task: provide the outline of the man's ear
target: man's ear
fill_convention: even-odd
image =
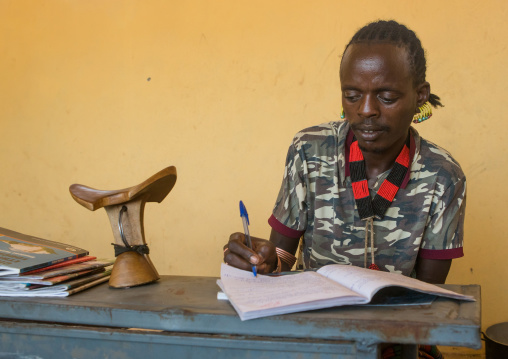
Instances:
[[[423,82],[422,84],[418,85],[416,89],[417,93],[417,107],[420,107],[428,101],[430,97],[430,84],[427,82]]]

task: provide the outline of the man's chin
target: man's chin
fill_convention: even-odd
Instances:
[[[385,152],[387,150],[384,148],[380,147],[373,144],[369,144],[365,146],[365,145],[358,143],[358,145],[360,149],[363,153],[373,153],[377,154]]]

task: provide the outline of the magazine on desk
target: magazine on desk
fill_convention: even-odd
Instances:
[[[25,276],[41,272],[42,271],[46,271],[67,266],[74,264],[86,262],[97,259],[98,258],[94,256],[90,256],[86,256],[80,257],[62,262],[61,262],[44,267],[32,270],[27,272],[23,272],[21,275]],[[0,279],[2,278],[1,276]]]
[[[50,285],[43,285],[24,283],[14,283],[6,285],[0,283],[0,296],[19,297],[65,297],[82,291],[105,282],[109,280],[111,273],[111,269],[103,270],[94,270],[93,272],[72,280],[67,280],[59,284],[54,283]]]
[[[45,270],[41,270],[33,271],[17,275],[10,275],[0,276],[0,283],[9,282],[35,283],[38,281],[66,275],[70,277],[74,274],[78,273],[102,268],[110,266],[114,264],[114,260],[108,259],[96,259],[80,263],[74,263],[50,269],[49,267]]]
[[[114,260],[108,259],[96,259],[77,264],[70,260],[68,265],[55,267],[51,265],[48,270],[27,272],[26,274],[4,276],[0,277],[0,297],[8,296],[11,297],[57,297],[68,296],[105,282],[109,280],[111,272],[110,267],[114,264]]]
[[[239,315],[241,320],[245,320],[275,315],[347,305],[356,305],[372,303],[376,295],[388,295],[387,291],[395,291],[399,296],[401,292],[413,293],[417,292],[461,300],[474,301],[473,297],[464,295],[412,278],[393,273],[378,271],[346,265],[327,265],[316,271],[307,271],[289,275],[275,276],[267,276],[259,275],[255,278],[252,272],[240,270],[222,263],[221,270],[221,278],[217,283]]]
[[[88,251],[84,249],[71,245],[26,235],[0,227],[0,276],[12,274],[18,274],[66,261],[87,255]]]

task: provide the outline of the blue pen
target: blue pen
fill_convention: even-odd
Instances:
[[[240,203],[240,215],[242,219],[246,241],[247,246],[251,249],[252,249],[252,244],[248,226],[250,224],[247,211],[245,206],[241,200]],[[252,271],[255,277],[256,275],[257,277],[257,270],[255,265],[252,265]]]

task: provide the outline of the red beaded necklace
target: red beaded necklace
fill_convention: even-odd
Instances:
[[[374,243],[373,218],[382,219],[386,211],[391,204],[404,180],[410,164],[409,135],[408,139],[398,156],[390,172],[381,185],[373,200],[371,200],[367,179],[363,154],[359,148],[358,141],[354,137],[349,150],[349,162],[352,187],[357,208],[360,218],[366,221],[365,236],[365,247],[364,266],[367,267],[367,253],[369,232],[370,232],[371,252],[371,264],[368,268],[380,270],[374,262]]]

